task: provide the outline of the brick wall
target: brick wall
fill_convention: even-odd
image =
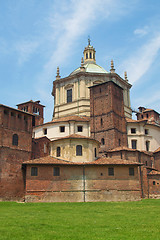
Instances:
[[[65,202],[100,201],[119,201],[140,200],[140,189],[139,182],[138,167],[134,165],[135,172],[135,176],[129,176],[129,166],[84,166],[60,166],[60,176],[53,176],[53,171],[54,165],[27,165],[26,182],[26,193],[25,200],[28,201],[62,202],[67,201]],[[31,167],[38,167],[38,176],[31,176]],[[114,176],[108,176],[108,167],[114,167]]]
[[[29,160],[31,156],[31,153],[26,151],[15,150],[8,148],[4,147],[0,147],[0,167],[1,165],[0,172],[0,200],[17,200],[22,199],[22,201],[24,197],[25,179],[25,171],[23,171],[22,166],[23,161]]]
[[[127,146],[127,141],[126,122],[124,116],[123,92],[123,89],[116,84],[110,81],[90,88],[90,97],[91,119],[91,136],[101,142],[104,138],[105,145],[101,144],[101,151],[106,151],[104,150],[112,149],[119,146]]]
[[[23,170],[22,167],[22,162],[31,159],[32,135],[32,116],[26,113],[22,113],[19,111],[8,107],[0,106],[0,147],[0,200],[18,200],[24,198],[24,183],[25,183]],[[18,144],[16,145],[13,144],[13,135],[18,135]]]
[[[159,170],[157,171],[160,171],[160,151],[154,153],[154,158],[155,160],[154,159],[155,164],[155,168]]]
[[[37,102],[31,101],[28,102],[16,105],[18,106],[18,109],[23,110],[25,107],[25,111],[27,109],[26,113],[27,112],[30,113],[34,115],[33,118],[33,122],[34,122],[33,126],[37,126],[43,124],[44,119],[43,116],[43,110],[44,106],[38,103],[41,101],[35,101]],[[35,111],[38,110],[37,112]]]
[[[148,176],[149,186],[149,198],[160,198],[160,175],[150,175]]]
[[[39,157],[44,157],[50,154],[50,149],[49,145],[50,141],[47,137],[41,137],[43,138],[36,139],[32,139],[32,159],[41,158]]]

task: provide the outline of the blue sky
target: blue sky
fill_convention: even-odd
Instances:
[[[116,71],[122,78],[124,74],[127,70],[129,82],[133,85],[131,89],[131,106],[135,109],[141,105],[150,108],[160,112],[160,81],[159,77],[160,63],[160,1],[156,0],[152,1],[148,0],[80,0],[0,0],[0,80],[1,84],[0,91],[0,103],[16,108],[16,104],[30,100],[41,100],[41,103],[46,106],[45,113],[45,121],[50,121],[52,117],[54,102],[51,94],[52,88],[52,84],[55,79],[57,66],[60,66],[60,73],[61,77],[66,77],[76,68],[80,66],[81,59],[84,48],[87,44],[88,34],[91,38],[91,44],[96,48],[96,58],[97,64],[109,71],[111,58],[113,58]]]

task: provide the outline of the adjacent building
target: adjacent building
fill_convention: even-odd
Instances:
[[[115,71],[113,61],[111,61],[111,68],[109,72],[103,68],[96,64],[95,50],[88,40],[88,45],[84,50],[80,67],[75,70],[68,76],[64,78],[60,78],[59,68],[57,68],[57,74],[56,79],[53,83],[54,108],[52,121],[44,124],[43,113],[44,106],[40,104],[40,101],[30,101],[17,105],[19,109],[14,109],[0,104],[0,200],[21,200],[29,202],[39,201],[50,202],[115,201],[135,201],[144,198],[160,198],[160,141],[159,128],[160,130],[159,114],[154,110],[141,107],[137,113],[137,120],[132,120],[132,111],[130,105],[130,91],[131,85],[128,81],[126,72],[123,80]]]

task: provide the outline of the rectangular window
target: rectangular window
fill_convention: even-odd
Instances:
[[[60,132],[65,132],[65,126],[60,126]]]
[[[131,141],[132,147],[132,149],[137,149],[137,140],[133,140]]]
[[[18,113],[18,118],[21,119],[23,117],[19,114]]]
[[[110,176],[114,176],[114,168],[108,168],[108,175]]]
[[[72,102],[72,89],[68,89],[67,92],[67,103]]]
[[[76,148],[76,156],[82,156],[82,146],[81,145],[77,145]]]
[[[53,175],[56,176],[60,176],[60,168],[58,167],[54,167],[53,171]]]
[[[145,129],[145,135],[148,135],[149,132],[148,129]]]
[[[77,131],[79,132],[83,132],[83,126],[77,126]]]
[[[150,142],[148,141],[146,141],[146,151],[149,151]]]
[[[136,128],[131,128],[131,133],[134,134],[136,133]]]
[[[45,128],[44,130],[43,128],[44,135],[47,135],[47,128]]]
[[[31,167],[31,176],[38,176],[38,168],[36,167]]]
[[[15,117],[15,113],[11,112],[11,116],[14,117]]]
[[[129,174],[130,176],[134,176],[134,168],[129,168]]]
[[[7,115],[10,113],[6,110],[4,110],[4,114]]]

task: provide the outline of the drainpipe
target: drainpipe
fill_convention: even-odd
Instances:
[[[85,166],[83,166],[83,187],[84,199],[84,203],[86,201],[85,190]]]
[[[141,190],[142,192],[142,198],[144,198],[143,185],[143,180],[141,167],[143,166],[139,166],[140,174]],[[138,153],[138,160],[140,164],[141,162],[140,153]]]

